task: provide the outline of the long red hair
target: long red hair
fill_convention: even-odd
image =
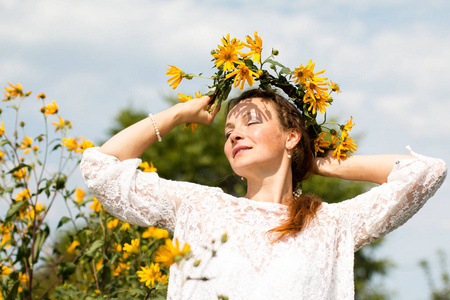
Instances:
[[[300,183],[311,175],[314,165],[314,155],[312,145],[300,112],[295,106],[273,90],[251,89],[241,94],[240,96],[229,101],[228,107],[228,111],[242,100],[253,98],[261,98],[273,103],[278,115],[278,118],[285,131],[296,130],[300,132],[302,137],[298,144],[292,150],[292,162],[291,166],[292,174],[292,186],[294,190],[298,187]],[[275,235],[274,241],[278,241],[287,236],[292,236],[298,233],[308,226],[315,216],[322,203],[321,199],[313,195],[303,195],[295,196],[293,195],[291,200],[288,204],[288,211],[287,220],[281,225],[270,230],[268,233]]]

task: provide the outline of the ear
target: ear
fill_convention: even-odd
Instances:
[[[294,148],[300,141],[302,137],[301,131],[293,129],[289,131],[288,131],[286,135],[286,146],[285,144],[286,149],[290,150]]]

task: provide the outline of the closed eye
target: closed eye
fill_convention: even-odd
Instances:
[[[231,134],[232,132],[233,131],[228,131],[230,132],[225,133],[225,140],[227,140]]]

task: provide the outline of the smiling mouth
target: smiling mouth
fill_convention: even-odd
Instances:
[[[247,150],[249,150],[252,148],[240,148],[242,149],[238,149],[234,154],[233,157],[235,157],[239,154]]]

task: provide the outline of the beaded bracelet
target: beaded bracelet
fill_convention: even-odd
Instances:
[[[154,126],[155,131],[158,141],[161,142],[162,140],[161,136],[155,121],[152,114],[150,112],[149,116],[152,121],[152,122]]]

